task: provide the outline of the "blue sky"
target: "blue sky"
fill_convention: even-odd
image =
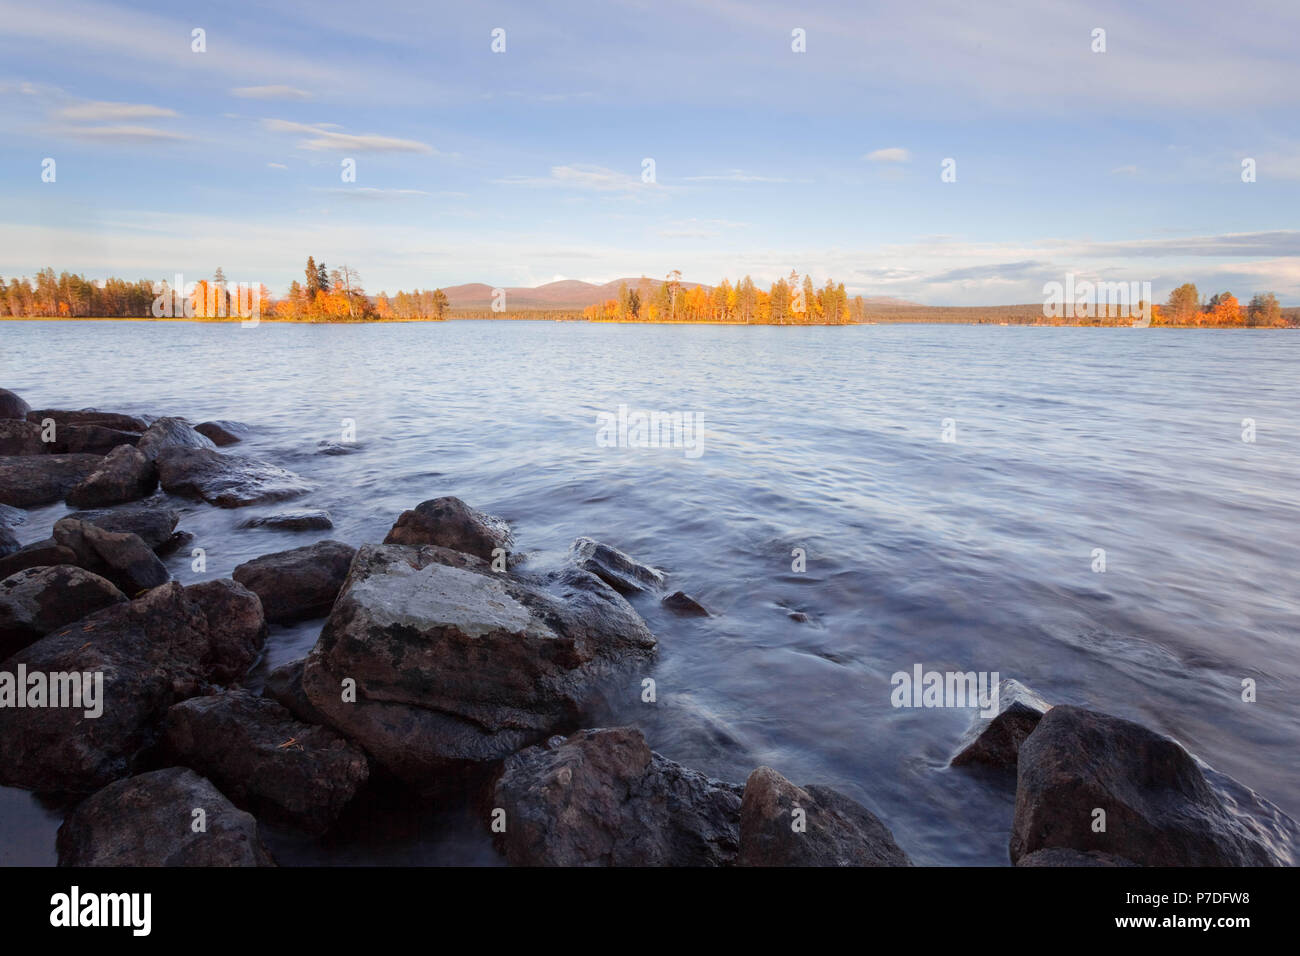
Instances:
[[[44,265],[101,276],[202,278],[219,265],[233,281],[263,282],[280,294],[308,256],[359,270],[368,291],[457,284],[532,285],[562,277],[597,281],[681,269],[687,279],[707,282],[748,273],[765,282],[792,270],[844,281],[851,292],[954,305],[1035,302],[1066,273],[1109,281],[1150,281],[1158,299],[1179,281],[1195,281],[1204,293],[1275,291],[1285,304],[1300,304],[1300,3],[1278,2],[1011,2],[799,3],[727,0],[579,3],[130,3],[0,0],[0,276],[31,274]],[[1255,159],[1257,181],[1242,183],[1242,159]],[[943,159],[956,160],[956,182],[940,181]],[[192,29],[206,30],[206,52],[192,52]],[[356,160],[356,182],[341,181],[342,160]],[[505,53],[491,52],[493,29],[505,29]],[[1094,28],[1106,29],[1106,52],[1092,52]],[[56,160],[56,182],[41,181],[44,158]],[[791,50],[794,29],[806,31],[806,53]],[[642,182],[643,159],[654,159],[656,182]]]

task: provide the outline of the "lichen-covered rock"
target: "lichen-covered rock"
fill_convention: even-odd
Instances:
[[[108,785],[82,802],[59,829],[56,843],[60,867],[103,866],[148,867],[206,866],[274,866],[259,836],[257,823],[252,815],[235,807],[212,783],[187,768],[173,767],[140,775]],[[194,826],[201,810],[203,829]]]
[[[814,785],[799,788],[770,767],[759,767],[747,778],[740,816],[740,847],[736,863],[743,866],[910,866],[910,860],[895,842],[890,830],[866,808],[831,788]]]
[[[21,420],[0,418],[0,456],[18,456],[43,455],[53,451],[50,445],[42,441],[41,428],[36,424]]]
[[[152,462],[136,448],[129,445],[119,445],[106,455],[99,467],[68,492],[67,503],[75,508],[96,508],[140,499],[152,494],[158,483],[157,472]]]
[[[369,777],[368,761],[363,751],[330,729],[302,723],[276,702],[239,689],[215,695],[188,699],[170,708],[165,727],[165,748],[171,757],[213,781],[235,804],[254,813],[261,819],[318,834],[327,831]]]
[[[153,550],[138,536],[129,532],[109,532],[95,525],[72,518],[59,519],[54,526],[54,541],[75,553],[77,565],[109,579],[129,597],[134,597],[141,591],[161,585],[170,579],[170,575]]]
[[[354,560],[347,581],[304,668],[303,687],[312,704],[341,732],[359,743],[392,773],[420,787],[433,787],[449,771],[491,763],[557,732],[575,729],[583,709],[620,681],[635,680],[654,657],[656,640],[634,610],[610,588],[583,572],[548,582],[521,581],[491,571],[485,561],[441,547],[363,546]],[[354,682],[355,701],[346,700],[344,680]]]
[[[739,839],[740,787],[711,779],[655,754],[635,728],[585,730],[543,746],[533,746],[507,759],[494,790],[494,806],[504,810],[505,831],[496,836],[510,863],[519,865],[586,866],[715,866],[733,863]]]
[[[30,508],[63,500],[69,491],[99,467],[104,456],[89,454],[32,454],[0,457],[0,503],[22,508]]]
[[[127,601],[126,596],[108,580],[81,568],[69,565],[28,568],[0,581],[0,662],[52,631],[83,618],[105,607]]]

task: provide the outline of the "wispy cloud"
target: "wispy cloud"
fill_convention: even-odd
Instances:
[[[770,183],[785,183],[789,181],[785,178],[752,173],[739,169],[734,169],[723,173],[683,177],[685,181],[706,182]]]
[[[874,150],[863,157],[869,161],[896,163],[908,162],[911,158],[908,150],[900,147],[891,147]]]
[[[261,124],[267,131],[305,134],[305,138],[298,141],[298,148],[315,151],[411,153],[432,154],[438,152],[428,144],[419,141],[371,133],[353,134],[339,131],[336,124],[308,124],[278,119],[264,119]]]
[[[537,187],[555,187],[607,193],[632,193],[654,188],[657,184],[643,182],[639,174],[626,173],[600,166],[579,164],[550,167],[550,175],[542,177],[520,175],[507,177],[497,180],[498,184]]]
[[[145,104],[138,104],[119,102],[91,101],[66,106],[56,111],[55,116],[60,119],[74,121],[106,122],[124,120],[170,117],[179,115],[173,109]]]
[[[191,139],[189,135],[144,126],[132,125],[114,125],[110,126],[70,127],[59,128],[56,132],[68,138],[84,140],[93,142],[118,143],[156,144],[186,141]]]
[[[235,96],[240,98],[260,100],[307,100],[312,98],[312,94],[307,91],[286,85],[264,85],[260,86],[248,86],[231,88],[230,93]]]

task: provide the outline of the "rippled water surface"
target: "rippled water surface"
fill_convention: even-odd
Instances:
[[[1014,793],[1008,779],[945,767],[973,712],[891,707],[890,674],[912,669],[995,671],[1027,682],[1050,700],[1098,707],[1172,735],[1209,762],[1300,816],[1300,586],[1300,334],[1291,332],[909,326],[822,328],[675,327],[503,321],[334,326],[92,322],[0,322],[4,381],[34,407],[74,407],[247,421],[255,435],[238,448],[318,481],[320,490],[288,506],[226,511],[178,500],[182,525],[207,552],[207,573],[193,574],[186,554],[168,560],[182,583],[226,575],[245,559],[330,536],[356,545],[381,540],[398,513],[424,499],[451,494],[509,520],[531,567],[554,565],[577,535],[593,535],[669,572],[671,582],[717,612],[708,620],[672,618],[650,601],[635,602],[661,640],[657,705],[634,701],[608,719],[641,724],[664,755],[737,782],[762,763],[799,782],[834,784],[875,810],[918,864],[1005,864]],[[284,860],[454,862],[490,858],[456,814],[415,821],[399,833],[323,847],[278,847]],[[703,452],[597,447],[596,414],[629,408],[698,413],[705,425]],[[0,789],[0,862],[51,862],[58,815],[21,791]],[[234,528],[242,518],[287,507],[327,508],[336,529],[307,535]],[[263,668],[301,656],[314,642],[320,621],[272,632]],[[30,511],[19,540],[38,540],[66,509],[61,505]],[[357,423],[352,454],[322,455],[319,443],[339,440],[342,419]],[[1241,702],[1242,679],[1258,681],[1258,702]],[[793,549],[807,550],[807,571],[791,571]],[[1092,571],[1094,548],[1106,550],[1106,573]],[[1255,420],[1256,442],[1242,441],[1244,418]],[[941,441],[944,419],[954,420],[956,442]]]

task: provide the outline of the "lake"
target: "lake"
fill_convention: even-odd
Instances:
[[[356,545],[381,540],[401,510],[446,494],[509,520],[529,569],[558,565],[575,536],[590,535],[668,572],[671,590],[682,589],[715,612],[708,619],[675,618],[651,599],[633,600],[661,641],[655,705],[634,699],[608,720],[642,725],[655,749],[686,765],[738,783],[764,763],[798,783],[832,784],[874,810],[917,864],[1005,865],[1015,786],[993,774],[946,767],[974,711],[892,707],[890,675],[914,669],[991,672],[1024,681],[1054,703],[1076,703],[1146,723],[1300,817],[1300,361],[1296,332],[909,325],[794,328],[620,325],[502,321],[340,325],[2,321],[0,382],[33,405],[246,421],[254,435],[238,448],[316,480],[320,490],[289,505],[228,511],[177,499],[181,525],[206,552],[207,572],[193,572],[188,552],[166,562],[181,583],[226,576],[245,559],[330,537]],[[282,838],[271,846],[283,862],[490,862],[485,837],[453,807],[435,807],[322,846]],[[26,792],[0,788],[0,863],[52,864],[59,815]],[[702,428],[697,450],[598,442],[597,419],[628,411],[689,414]],[[236,529],[243,518],[293,507],[326,508],[335,530],[305,533]],[[319,621],[273,630],[259,672],[305,654],[321,627]],[[22,543],[46,537],[65,506],[32,509],[17,532]],[[1257,682],[1257,701],[1242,702],[1242,679]]]

